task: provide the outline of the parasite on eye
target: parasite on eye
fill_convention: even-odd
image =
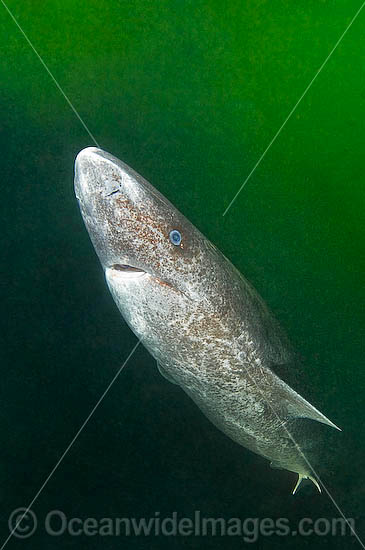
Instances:
[[[176,246],[179,246],[181,242],[182,238],[180,233],[178,230],[174,229],[169,234],[170,242]]]

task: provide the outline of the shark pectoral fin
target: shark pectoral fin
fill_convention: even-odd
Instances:
[[[176,381],[168,374],[163,366],[157,360],[157,366],[159,371],[161,375],[171,383],[177,385],[178,385]]]
[[[310,479],[317,488],[320,493],[322,492],[319,484],[317,480],[313,477],[309,475],[306,475],[298,473],[298,479],[296,484],[294,488],[292,493],[293,495],[296,493],[300,486],[302,481],[305,479]]]
[[[293,417],[303,418],[307,418],[318,421],[322,423],[330,426],[340,431],[342,430],[332,422],[324,415],[317,409],[291,388],[281,381],[284,386],[286,386],[286,392],[285,399],[287,410],[289,415]]]
[[[270,467],[273,469],[277,469],[281,470],[284,468],[277,462],[274,461],[270,462]]]

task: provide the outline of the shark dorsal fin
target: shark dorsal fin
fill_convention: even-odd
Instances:
[[[341,431],[341,429],[337,426],[316,408],[278,377],[276,377],[279,382],[282,391],[281,396],[281,401],[285,408],[289,417],[296,418],[308,418],[325,424]]]
[[[286,402],[287,410],[290,416],[301,418],[308,418],[322,423],[332,427],[340,431],[342,430],[331,421],[315,407],[293,390],[291,390],[290,395],[286,397]]]

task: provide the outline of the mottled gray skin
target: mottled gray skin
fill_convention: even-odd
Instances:
[[[253,288],[219,250],[194,227],[168,200],[132,169],[111,155],[96,148],[87,148],[79,153],[75,167],[75,190],[85,224],[105,272],[107,284],[120,311],[131,328],[158,362],[164,375],[183,389],[215,425],[235,441],[273,462],[275,466],[299,473],[299,479],[313,475],[305,458],[290,436],[287,425],[293,418],[306,417],[334,426],[328,419],[275,375],[273,366],[291,363],[291,353],[287,341],[264,303]],[[182,236],[182,243],[177,247],[169,241],[169,232],[177,228]]]

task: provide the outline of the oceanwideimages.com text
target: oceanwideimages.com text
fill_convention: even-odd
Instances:
[[[216,537],[240,537],[246,542],[256,542],[260,537],[313,536],[325,537],[332,536],[351,536],[355,530],[355,521],[351,518],[301,518],[295,526],[288,518],[242,518],[204,517],[200,511],[195,511],[193,515],[189,517],[180,516],[176,511],[164,517],[159,511],[150,517],[103,517],[99,518],[89,517],[69,517],[61,510],[52,510],[40,521],[32,510],[21,508],[13,511],[9,518],[9,529],[16,538],[28,538],[40,529],[51,537],[78,537],[82,536],[91,537],[154,537],[158,536],[171,537],[211,536]]]

